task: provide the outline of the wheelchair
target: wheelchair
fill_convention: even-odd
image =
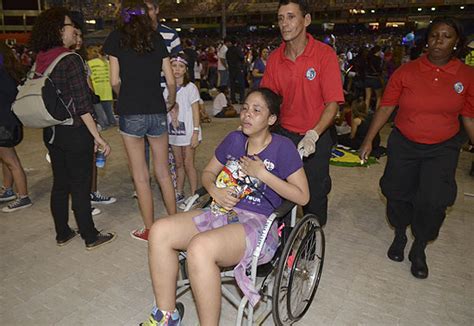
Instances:
[[[242,325],[246,319],[246,325],[262,325],[271,313],[276,326],[291,325],[303,318],[314,298],[321,278],[325,253],[325,236],[317,217],[312,214],[307,214],[296,222],[296,205],[289,201],[284,201],[269,217],[264,228],[257,247],[253,253],[251,266],[247,271],[252,283],[259,292],[261,299],[254,308],[245,296],[238,297],[227,284],[234,279],[233,270],[222,270],[221,275],[221,291],[224,298],[237,308],[236,325]],[[279,235],[279,247],[272,260],[266,264],[257,266],[258,259],[262,250],[264,243],[273,223],[278,223]],[[187,277],[186,262],[186,252],[181,252],[179,256],[181,277],[177,284],[177,299],[190,289],[190,283]],[[207,207],[212,200],[204,188],[200,188],[186,205],[185,211],[192,209]]]

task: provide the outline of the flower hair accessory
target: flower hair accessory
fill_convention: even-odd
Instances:
[[[186,65],[187,66],[188,66],[188,62],[183,58],[179,56],[175,56],[177,57],[172,57],[170,60],[171,63],[176,61],[179,62],[180,62]]]
[[[145,11],[142,7],[142,9],[138,9],[126,8],[121,11],[121,15],[123,19],[124,23],[129,23],[131,19],[132,16],[136,16],[145,15]]]

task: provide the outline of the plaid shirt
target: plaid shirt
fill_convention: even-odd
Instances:
[[[63,99],[67,105],[72,98],[72,101],[70,109],[74,119],[74,126],[76,127],[84,124],[80,116],[87,113],[94,115],[91,93],[87,81],[87,76],[83,60],[81,59],[79,55],[68,55],[57,64],[50,76],[50,77],[55,85],[62,93]]]

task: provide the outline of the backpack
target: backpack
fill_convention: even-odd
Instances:
[[[34,64],[24,84],[18,87],[18,93],[15,100],[12,105],[12,110],[24,126],[34,128],[44,128],[56,125],[73,125],[73,119],[71,112],[70,107],[74,110],[74,105],[72,97],[67,105],[62,98],[61,91],[57,88],[49,77],[57,64],[65,57],[72,54],[79,55],[73,52],[66,52],[58,56],[48,67],[43,74],[35,72],[36,64]]]

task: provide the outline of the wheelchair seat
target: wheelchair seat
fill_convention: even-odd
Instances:
[[[236,325],[242,325],[245,318],[248,325],[261,324],[272,314],[275,325],[290,325],[301,319],[310,307],[316,293],[322,273],[325,251],[325,236],[317,217],[312,214],[308,214],[296,222],[296,205],[289,201],[284,201],[269,217],[252,256],[252,262],[247,272],[253,285],[258,289],[261,298],[255,307],[250,304],[246,296],[238,297],[223,283],[221,288],[223,296],[238,309]],[[273,223],[278,223],[279,235],[279,246],[272,260],[266,264],[258,265],[258,259]],[[194,208],[205,208],[212,200],[205,189],[201,187],[187,204],[185,211]],[[180,265],[182,279],[178,281],[177,298],[190,289],[186,266],[186,253],[180,253]],[[221,280],[228,280],[234,278],[233,271],[227,269],[221,272]]]

